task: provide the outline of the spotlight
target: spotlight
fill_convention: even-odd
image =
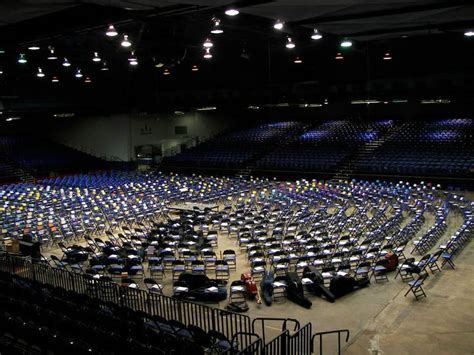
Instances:
[[[205,48],[205,53],[203,57],[206,59],[211,59],[212,57],[212,55],[210,51],[210,48]]]
[[[213,29],[210,32],[213,34],[222,34],[224,32],[220,25],[220,20],[218,19],[213,19],[214,23]]]
[[[208,37],[203,44],[204,49],[205,48],[209,48],[213,47],[213,43],[212,42]]]
[[[77,69],[75,76],[77,78],[82,78],[83,76],[83,74],[82,74],[80,69]]]
[[[314,28],[313,33],[311,36],[311,39],[316,40],[322,39],[323,37],[316,28],[315,30]]]
[[[94,52],[94,57],[93,55],[92,61],[96,62],[100,62],[101,60],[101,59],[98,54],[98,52]]]
[[[109,69],[107,66],[106,62],[104,61],[102,66],[101,71],[108,71]]]
[[[20,54],[20,56],[18,60],[18,63],[23,64],[27,63],[27,61],[25,57],[25,54]]]
[[[0,75],[4,75],[2,74],[4,73],[2,69],[0,69]]]
[[[52,77],[51,82],[55,83],[59,82],[59,78],[55,76],[53,76],[53,79]]]
[[[121,46],[126,47],[130,47],[131,45],[131,43],[128,38],[128,35],[124,35],[123,37],[123,41],[121,42]]]
[[[65,67],[70,67],[71,65],[72,64],[68,61],[67,57],[66,59],[65,57],[62,65]]]
[[[348,48],[352,46],[352,41],[348,39],[344,39],[340,44],[340,46],[344,48]]]
[[[274,29],[278,30],[282,30],[284,26],[284,22],[283,22],[279,20],[277,20],[274,25],[274,27],[273,25]]]
[[[43,78],[45,75],[40,67],[38,67],[38,71],[36,75],[38,76],[36,77]]]
[[[226,10],[225,13],[228,16],[237,16],[239,13],[240,12],[236,9],[234,8],[230,8]]]
[[[40,47],[36,45],[32,45],[27,48],[32,51],[36,51],[40,49]]]
[[[55,55],[54,48],[51,46],[49,46],[50,53],[47,58],[49,60],[55,60],[59,58]]]
[[[302,62],[303,61],[299,58],[301,57],[296,57],[294,61],[295,64],[301,64]]]
[[[118,35],[118,33],[113,25],[109,25],[108,29],[107,27],[106,35],[109,37],[114,37]]]
[[[469,37],[473,37],[474,35],[474,30],[469,30],[465,32],[464,35],[464,36]]]
[[[343,56],[342,53],[338,52],[335,57],[336,60],[341,60],[345,58]]]
[[[295,48],[295,46],[294,41],[293,43],[291,37],[288,37],[287,39],[286,48],[291,49]]]
[[[199,69],[197,65],[193,65],[191,70],[195,72],[199,70]]]
[[[387,52],[387,53],[384,54],[383,59],[384,60],[392,60],[392,58],[391,54]]]

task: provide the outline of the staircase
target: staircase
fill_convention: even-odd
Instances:
[[[333,178],[337,180],[340,179],[344,180],[349,178],[355,170],[358,162],[362,161],[369,157],[381,146],[385,143],[388,138],[392,136],[405,129],[410,123],[405,123],[400,125],[395,125],[391,128],[381,134],[377,139],[369,141],[364,144],[344,163],[340,167],[338,171]]]

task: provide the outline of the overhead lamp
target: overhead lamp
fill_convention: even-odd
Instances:
[[[71,65],[72,64],[68,61],[67,57],[66,59],[65,57],[62,65],[65,67],[70,67]]]
[[[301,57],[296,57],[294,61],[295,64],[301,64],[302,62],[303,61],[299,58]]]
[[[236,16],[240,13],[237,9],[233,8],[230,8],[226,10],[225,13],[228,16],[232,16],[230,17]]]
[[[295,48],[295,46],[294,41],[293,43],[291,37],[288,37],[287,39],[286,48],[291,49]]]
[[[113,25],[109,25],[108,29],[107,27],[106,35],[109,37],[114,37],[118,35],[118,33]]]
[[[341,60],[345,58],[343,56],[342,53],[338,52],[335,57],[336,60]]]
[[[164,66],[164,63],[160,62],[156,63],[155,66],[156,68],[160,68]]]
[[[4,70],[0,69],[0,75],[3,75],[3,71]]]
[[[205,52],[203,57],[206,59],[211,59],[212,57],[212,53],[210,52],[210,48],[205,48]]]
[[[54,48],[51,46],[47,47],[49,48],[50,53],[47,58],[49,60],[56,60],[58,58],[55,54]]]
[[[80,69],[77,69],[75,76],[77,78],[82,78],[83,76],[83,74],[82,74]]]
[[[101,71],[108,71],[109,69],[106,62],[104,60],[102,67],[101,66]]]
[[[163,75],[170,75],[170,71],[166,68],[163,72]]]
[[[55,83],[59,82],[59,78],[57,76],[53,76],[51,80],[51,82]]]
[[[40,49],[40,47],[36,45],[32,45],[27,48],[32,51],[36,51]]]
[[[20,54],[18,61],[18,63],[23,64],[27,63],[27,58],[26,60],[25,54]]]
[[[218,19],[214,19],[214,24],[213,28],[210,32],[213,34],[222,34],[224,32],[220,25],[220,20]]]
[[[341,47],[344,48],[348,48],[352,46],[352,41],[348,39],[344,39],[340,44]]]
[[[282,30],[284,26],[284,22],[280,21],[282,20],[277,20],[274,25],[273,24],[274,29],[278,30]]]
[[[124,35],[123,38],[122,43],[121,41],[121,46],[126,47],[126,48],[131,46],[131,43],[128,38],[128,35]]]
[[[43,78],[45,75],[40,67],[38,67],[38,71],[36,75],[38,76],[36,77]]]
[[[467,30],[466,32],[465,30],[464,36],[469,37],[473,37],[474,35],[474,30]]]
[[[203,46],[205,48],[209,48],[213,47],[213,45],[212,41],[208,38],[204,41]]]
[[[313,34],[311,35],[311,39],[316,40],[322,39],[323,37],[316,28],[313,30]]]
[[[86,83],[90,83],[93,81],[88,77],[86,77],[84,81]]]
[[[193,65],[191,70],[195,72],[199,70],[199,69],[197,65]]]
[[[101,59],[98,54],[98,52],[94,52],[94,57],[93,55],[92,61],[96,62],[100,62],[101,60]]]
[[[384,60],[392,60],[392,58],[391,54],[387,52],[387,53],[384,54],[383,59]]]
[[[136,55],[135,57],[134,51],[132,51],[131,56],[128,60],[129,60],[129,64],[133,66],[134,66],[138,65],[138,61]]]
[[[5,54],[5,50],[1,49],[0,50],[0,54]]]

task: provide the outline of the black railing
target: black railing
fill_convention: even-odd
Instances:
[[[273,323],[277,322],[282,325],[281,326],[281,332],[283,332],[288,329],[288,323],[292,323],[294,324],[293,331],[296,331],[300,329],[300,324],[298,320],[289,318],[275,318],[263,317],[259,317],[253,319],[251,324],[253,332],[257,332],[257,327],[255,326],[259,323],[261,327],[261,331],[260,332],[263,342],[266,343],[266,334],[265,330],[266,326],[266,323],[272,322]]]
[[[345,329],[341,330],[338,330],[323,332],[314,333],[311,339],[311,344],[312,346],[311,353],[314,353],[314,342],[316,338],[319,338],[319,354],[322,355],[323,353],[323,336],[329,335],[333,335],[337,334],[337,354],[341,355],[341,335],[345,333],[345,343],[347,343],[349,339],[350,334],[349,330]]]
[[[287,355],[287,343],[289,335],[289,331],[285,329],[285,331],[268,343],[263,347],[262,355]]]

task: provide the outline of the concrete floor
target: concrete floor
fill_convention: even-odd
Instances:
[[[312,309],[305,309],[285,299],[278,300],[270,307],[258,305],[253,301],[248,301],[250,308],[248,315],[253,318],[260,317],[296,318],[303,325],[311,321],[313,328],[313,333],[338,329],[347,329],[351,332],[349,342],[343,346],[346,354],[474,354],[474,299],[470,293],[474,288],[474,264],[473,260],[474,246],[470,243],[455,260],[456,270],[445,267],[442,272],[428,277],[424,288],[428,297],[416,301],[413,294],[403,297],[409,286],[398,279],[394,279],[395,274],[389,275],[389,283],[373,283],[368,287],[347,295],[332,304],[311,294],[306,295],[313,303]],[[224,235],[219,235],[219,250],[235,249],[237,253],[237,270],[231,272],[230,280],[239,279],[242,272],[248,271],[249,266],[245,255],[238,250],[236,240]],[[461,216],[449,214],[447,230],[433,251],[450,236],[462,223]],[[325,339],[324,354],[336,354],[336,337]],[[267,341],[280,333],[279,323],[266,328]],[[172,288],[171,274],[163,282],[165,288],[164,293],[171,296]],[[421,233],[433,223],[433,216],[427,215],[426,221]],[[62,254],[57,250],[49,250],[45,254]],[[225,308],[226,301],[214,306]]]

